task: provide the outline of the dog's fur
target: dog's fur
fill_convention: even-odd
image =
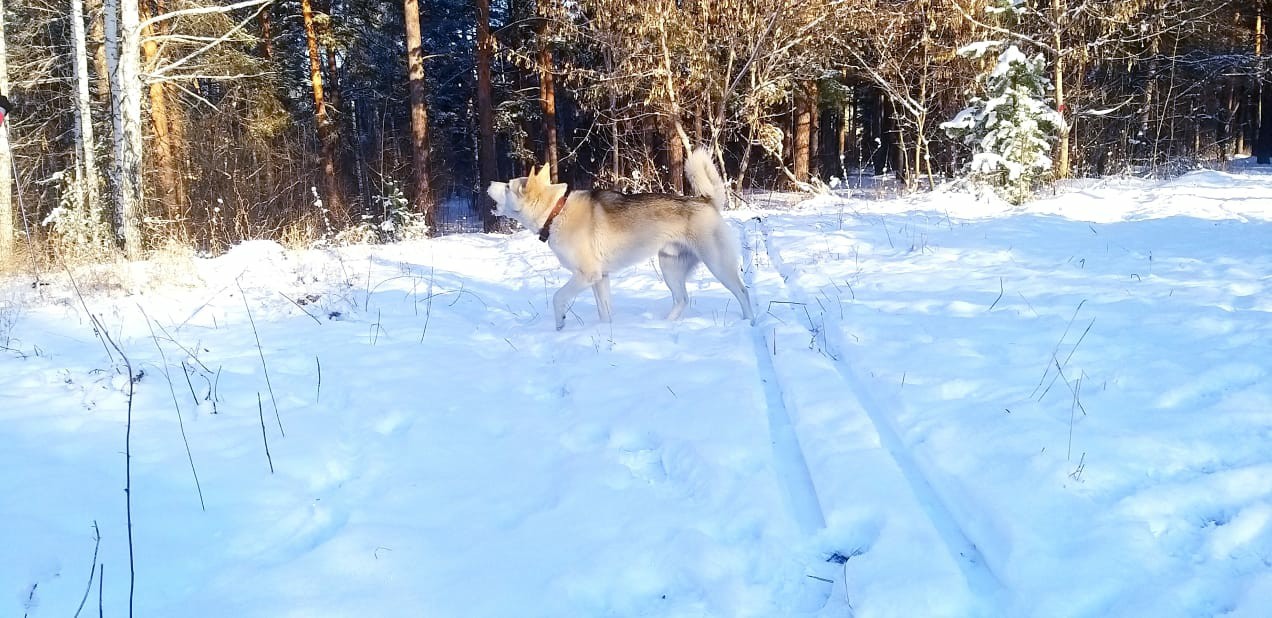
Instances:
[[[609,274],[657,255],[665,283],[671,291],[673,305],[667,319],[679,319],[688,302],[685,280],[700,261],[738,299],[745,319],[754,320],[749,296],[740,275],[740,253],[738,239],[720,214],[727,201],[727,188],[705,149],[697,149],[686,159],[686,176],[699,197],[647,193],[623,194],[606,190],[569,191],[566,184],[552,184],[548,166],[506,183],[492,182],[487,192],[495,202],[497,215],[513,218],[529,231],[540,232],[560,197],[568,195],[562,208],[549,224],[547,244],[573,276],[553,297],[554,316],[557,330],[563,329],[568,304],[585,288],[592,287],[601,321],[611,320]]]

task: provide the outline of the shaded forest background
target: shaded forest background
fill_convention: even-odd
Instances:
[[[1069,131],[1054,147],[1054,176],[1169,175],[1200,165],[1222,166],[1238,155],[1272,155],[1272,87],[1268,87],[1263,0],[1031,0],[1025,17],[1009,25],[995,18],[987,0],[868,0],[824,2],[761,0],[282,0],[215,4],[202,0],[3,0],[0,87],[19,106],[7,120],[12,186],[0,188],[0,257],[120,247],[126,225],[136,227],[129,255],[175,241],[212,254],[248,237],[293,241],[393,239],[414,222],[428,221],[432,233],[506,227],[490,217],[480,187],[547,162],[562,182],[626,190],[680,190],[686,148],[707,143],[737,188],[817,189],[833,180],[884,175],[915,191],[960,173],[969,151],[938,127],[964,107],[992,60],[970,60],[954,52],[974,41],[1005,41],[1045,57]],[[137,172],[120,162],[121,100],[133,86],[141,96],[141,147]],[[131,43],[141,64],[137,77],[112,84],[112,49],[126,51]],[[126,209],[129,175],[141,176],[137,213]]]

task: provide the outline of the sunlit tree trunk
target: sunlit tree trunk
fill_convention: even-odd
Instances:
[[[1258,4],[1255,35],[1259,82],[1256,119],[1257,130],[1253,150],[1258,165],[1265,165],[1272,163],[1272,86],[1269,82],[1268,69],[1264,56],[1265,48],[1266,0],[1261,0]]]
[[[427,102],[425,88],[425,73],[418,0],[404,0],[406,43],[410,97],[411,137],[413,157],[413,203],[416,211],[424,214],[430,230],[436,233],[435,211],[431,192],[429,174],[429,148]]]
[[[159,173],[159,198],[166,211],[167,220],[180,223],[186,216],[186,197],[177,159],[172,129],[173,119],[169,109],[167,89],[162,81],[155,80],[148,85],[154,161],[153,165]],[[162,26],[145,27],[142,33],[142,61],[149,70],[154,70],[159,60],[159,49],[154,37],[162,31]],[[142,19],[151,17],[149,8],[142,5]],[[158,8],[161,13],[163,9],[161,3]]]
[[[539,40],[538,61],[540,89],[540,102],[542,110],[545,145],[545,164],[549,165],[553,182],[558,182],[558,143],[555,88],[553,73],[553,60],[548,38],[548,27],[550,12],[547,6],[547,0],[540,0],[538,12],[543,24],[539,31]]]
[[[664,127],[664,136],[668,151],[668,166],[671,186],[678,192],[684,192],[684,171],[685,149],[684,144],[676,130],[674,120],[669,120]]]
[[[793,155],[792,170],[796,180],[800,182],[808,182],[810,166],[810,136],[812,128],[812,116],[815,105],[812,99],[812,90],[807,83],[798,85],[795,97],[795,115],[792,150]]]
[[[1056,51],[1054,61],[1053,72],[1054,92],[1056,108],[1067,120],[1069,116],[1066,103],[1063,77],[1065,64],[1061,37],[1063,28],[1061,23],[1064,18],[1064,0],[1052,0],[1053,42]],[[1057,146],[1057,156],[1055,160],[1055,174],[1057,178],[1067,178],[1070,174],[1070,157],[1069,153],[1070,135],[1070,129],[1066,124],[1060,135]]]
[[[336,157],[336,138],[333,124],[327,112],[321,67],[322,59],[319,49],[317,32],[311,0],[301,0],[302,19],[306,35],[315,119],[319,141],[325,204],[330,213],[341,223],[347,222],[348,215],[340,188]]]

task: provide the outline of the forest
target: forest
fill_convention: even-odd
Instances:
[[[560,182],[630,191],[681,191],[685,153],[699,143],[711,148],[737,193],[752,189],[819,191],[857,177],[888,177],[909,192],[965,175],[974,148],[942,127],[984,91],[994,56],[962,53],[980,43],[1017,48],[1036,61],[1045,78],[1045,103],[1064,120],[1049,141],[1045,180],[1113,175],[1168,176],[1200,166],[1221,168],[1236,156],[1272,157],[1272,91],[1268,83],[1263,0],[849,0],[814,2],[775,0],[245,0],[4,0],[0,9],[0,91],[13,101],[0,142],[0,263],[11,269],[46,259],[138,258],[171,243],[214,255],[244,239],[269,238],[296,245],[393,240],[414,233],[510,229],[492,215],[482,187],[546,164]]]

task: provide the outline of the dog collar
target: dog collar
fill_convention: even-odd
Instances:
[[[543,242],[547,242],[550,232],[550,227],[555,218],[559,215],[565,204],[568,193],[562,195],[558,200],[549,214],[539,233],[539,240]]]

